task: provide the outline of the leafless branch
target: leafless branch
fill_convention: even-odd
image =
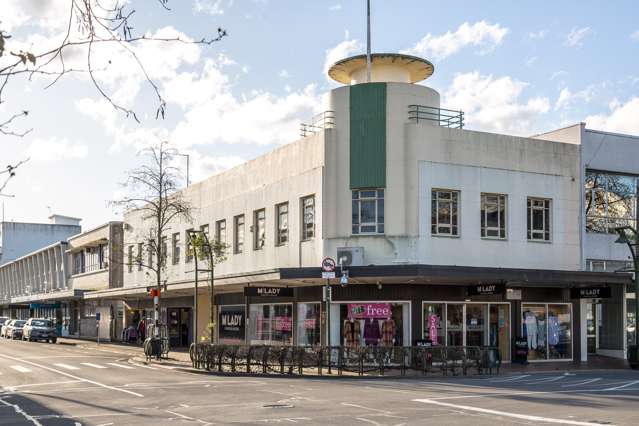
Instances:
[[[16,169],[29,160],[29,158],[22,160],[17,163],[13,165],[7,165],[5,169],[0,171],[0,175],[7,175],[2,177],[0,188],[0,195],[6,187],[8,183],[16,174]]]

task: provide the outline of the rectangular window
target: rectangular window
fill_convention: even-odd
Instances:
[[[209,225],[207,224],[200,226],[200,231],[205,235],[206,235],[207,240],[210,237],[209,232]]]
[[[533,241],[551,241],[551,199],[533,198],[529,197],[527,200],[527,239]]]
[[[280,246],[286,244],[288,240],[288,203],[282,203],[277,205],[276,206],[276,245]]]
[[[491,239],[506,239],[506,224],[507,196],[502,194],[493,194],[481,193],[481,237]]]
[[[143,243],[138,243],[137,249],[136,262],[138,266],[138,271],[141,271],[142,269],[143,249]]]
[[[168,254],[168,240],[166,236],[162,236],[161,239],[161,266],[166,266],[167,262]]]
[[[268,345],[288,345],[292,344],[293,330],[293,308],[292,304],[250,304],[249,329],[249,343],[253,345],[265,344]]]
[[[216,240],[218,243],[225,244],[226,242],[226,220],[218,220],[216,223]]]
[[[614,234],[617,227],[626,226],[636,227],[637,185],[637,178],[633,176],[587,171],[585,181],[585,198],[586,228],[587,232],[609,233]]]
[[[459,236],[459,206],[460,192],[453,190],[446,190],[432,189],[431,231],[432,235],[449,236]]]
[[[245,233],[245,220],[244,215],[239,215],[234,217],[234,253],[238,254],[243,252],[244,247]]]
[[[260,250],[264,247],[265,243],[265,209],[261,209],[254,212],[254,250]]]
[[[153,268],[154,263],[154,256],[156,249],[156,245],[154,240],[149,240],[148,247],[148,266],[149,268]]]
[[[302,198],[301,202],[302,214],[302,234],[301,236],[303,241],[313,239],[315,235],[315,196],[313,195]]]
[[[191,233],[195,230],[191,228],[191,229],[186,230],[185,235],[186,246],[185,261],[187,263],[191,262],[193,259],[193,245],[191,242]]]
[[[352,234],[384,234],[384,189],[372,189],[370,190],[352,190]]]
[[[174,233],[172,236],[172,262],[174,265],[179,263],[180,261],[180,233]]]
[[[526,338],[529,351],[528,359],[532,360],[559,359],[572,359],[572,336],[571,306],[568,304],[522,304],[522,328],[523,334]]]
[[[321,303],[298,303],[297,308],[297,346],[311,346],[315,347],[320,345],[321,341]]]
[[[133,272],[134,254],[134,246],[130,245],[129,247],[128,245],[128,263],[127,261],[128,271],[129,273]]]

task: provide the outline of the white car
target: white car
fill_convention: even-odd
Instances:
[[[11,321],[11,319],[7,317],[0,317],[0,337],[7,337],[6,332],[7,327]]]

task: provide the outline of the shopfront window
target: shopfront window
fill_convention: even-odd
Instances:
[[[250,331],[249,338],[250,344],[256,344],[277,345],[281,344],[288,345],[292,344],[292,327],[293,321],[292,308],[292,304],[257,304],[250,306]]]
[[[422,338],[431,341],[433,345],[462,346],[489,346],[498,348],[502,360],[506,361],[510,360],[510,303],[458,303],[436,302],[423,302],[423,328]]]
[[[315,346],[320,345],[320,332],[321,328],[320,323],[320,303],[299,303],[297,306],[297,346]]]
[[[559,359],[572,359],[571,308],[569,304],[522,304],[522,322],[523,334],[527,341],[529,353],[528,360]]]
[[[387,347],[406,345],[404,336],[408,337],[409,332],[407,328],[408,322],[408,317],[409,311],[407,303],[351,303],[340,305],[340,343],[347,348],[357,348],[365,346],[382,346]]]
[[[444,327],[444,320],[443,316],[444,308],[444,304],[424,304],[424,339],[429,340],[433,346],[445,344]]]

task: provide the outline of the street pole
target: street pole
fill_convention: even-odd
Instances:
[[[326,312],[327,326],[327,332],[326,339],[328,351],[328,374],[331,374],[332,357],[331,338],[331,320],[330,322],[331,316],[331,294],[330,279],[326,279],[325,291],[326,297],[326,306],[327,314]]]
[[[194,295],[194,311],[193,328],[194,326],[193,337],[194,335],[193,341],[196,345],[198,342],[198,285],[199,281],[198,280],[198,257],[196,253],[194,253],[195,270]]]
[[[366,57],[367,63],[367,82],[370,83],[371,81],[371,68],[372,64],[371,57],[371,43],[370,8],[370,0],[367,0],[367,53]]]

